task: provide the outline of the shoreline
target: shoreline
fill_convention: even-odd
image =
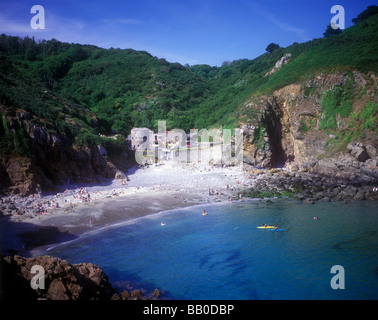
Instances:
[[[93,185],[70,190],[54,195],[50,194],[39,198],[23,197],[11,197],[16,205],[27,203],[34,208],[42,203],[44,210],[49,213],[41,215],[31,209],[22,215],[14,214],[0,217],[1,243],[1,255],[17,254],[29,257],[39,250],[43,250],[61,243],[74,240],[83,234],[166,211],[196,205],[223,202],[229,202],[229,197],[233,197],[245,187],[247,182],[250,186],[252,181],[246,181],[247,173],[233,167],[225,168],[196,165],[182,165],[173,167],[168,165],[134,170],[128,175],[126,185],[122,185],[122,180],[113,180],[100,185]],[[81,189],[85,190],[84,195],[90,194],[90,202],[85,202],[75,197]],[[214,190],[215,194],[209,195],[210,189]],[[59,202],[59,208],[54,207]]]
[[[99,226],[94,228],[86,229],[81,229],[76,233],[77,238],[73,239],[64,240],[48,245],[41,246],[34,248],[29,251],[33,257],[42,255],[47,253],[45,252],[55,248],[78,240],[82,237],[89,236],[93,234],[100,233],[108,229],[120,227],[127,225],[131,225],[138,222],[142,219],[147,218],[154,218],[161,215],[163,217],[172,213],[172,211],[177,211],[181,209],[190,208],[194,208],[198,207],[199,215],[202,211],[202,208],[208,206],[225,205],[230,203],[227,201],[223,201],[219,202],[187,203],[187,206],[182,206],[178,207],[170,208],[157,212],[149,213],[124,220],[115,221],[114,223],[103,226]],[[245,199],[235,203],[251,203],[257,201],[267,201],[270,199],[262,199],[257,198],[253,199]]]
[[[61,227],[60,231],[64,233],[69,233],[76,238],[65,237],[57,238],[56,239],[52,238],[51,240],[57,240],[57,242],[44,245],[32,248],[25,252],[32,256],[40,255],[41,253],[58,246],[63,245],[69,242],[77,240],[84,236],[94,233],[100,232],[106,229],[110,229],[121,225],[132,224],[143,218],[157,215],[177,209],[199,205],[198,203],[191,203],[186,201],[184,205],[175,201],[165,202],[167,201],[166,197],[172,196],[177,198],[176,194],[172,192],[164,193],[164,199],[163,197],[159,200],[166,203],[161,203],[160,211],[156,211],[152,208],[140,208],[139,210],[134,207],[134,211],[125,217],[113,212],[118,208],[112,208],[113,213],[107,211],[91,225],[84,222],[80,225],[76,226],[72,224],[76,222],[71,219],[70,223]],[[114,205],[114,201],[118,201],[119,208],[127,204],[126,201],[131,200],[139,201],[140,195],[134,199],[127,198],[113,199],[112,205]],[[152,196],[147,196],[146,201],[154,201],[156,206],[157,197],[161,194],[157,193]],[[102,210],[104,208],[101,208],[111,201],[107,199],[98,204],[98,210]],[[89,214],[84,213],[85,218],[89,218]],[[83,221],[84,217],[80,217],[81,221]],[[95,209],[96,205],[92,207]],[[56,223],[57,219],[53,222]]]
[[[2,237],[0,251],[2,255],[17,254],[29,256],[38,248],[45,248],[64,242],[74,240],[84,233],[96,230],[161,212],[201,204],[226,203],[231,200],[239,200],[239,194],[245,199],[261,198],[270,199],[279,195],[310,204],[320,201],[324,202],[359,200],[378,200],[378,192],[374,192],[371,185],[356,187],[344,180],[331,181],[322,175],[306,171],[290,171],[282,169],[260,170],[243,170],[238,167],[223,167],[200,164],[176,164],[168,163],[164,165],[138,168],[131,168],[124,179],[119,180],[113,179],[97,185],[80,186],[63,192],[36,197],[23,197],[11,196],[5,198],[7,214],[0,216],[0,229]],[[48,213],[41,215],[34,211],[42,209]],[[0,211],[4,212],[4,204],[1,204]]]

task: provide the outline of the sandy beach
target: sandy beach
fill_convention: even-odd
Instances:
[[[25,256],[32,255],[36,248],[45,249],[57,243],[75,239],[85,232],[110,227],[115,224],[164,211],[203,203],[222,202],[239,199],[239,191],[253,184],[255,180],[248,179],[249,174],[236,167],[215,167],[199,164],[174,165],[169,163],[164,165],[138,168],[131,168],[126,174],[128,179],[107,181],[100,185],[82,186],[71,186],[64,192],[44,196],[40,198],[32,198],[24,199],[23,205],[18,201],[14,201],[19,211],[26,202],[29,208],[37,208],[41,213],[14,215],[1,216],[1,253],[6,254],[14,252]]]

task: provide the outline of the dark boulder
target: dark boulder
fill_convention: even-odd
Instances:
[[[0,257],[1,263],[2,276],[1,287],[1,299],[10,300],[18,299],[27,300],[45,299],[54,300],[105,300],[116,299],[118,294],[116,290],[112,287],[106,274],[102,271],[100,267],[91,263],[82,263],[72,265],[65,260],[49,256],[39,256],[32,258],[26,258],[16,255],[13,257]],[[43,267],[45,274],[45,288],[33,290],[31,286],[31,280],[37,273],[31,273],[32,267],[36,265]]]

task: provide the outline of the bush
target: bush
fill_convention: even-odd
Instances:
[[[76,137],[75,136],[74,144],[78,146],[82,146],[91,147],[89,148],[95,147],[100,144],[101,144],[102,138],[92,133],[86,129],[82,129]]]
[[[348,82],[346,86],[342,87],[336,85],[333,90],[328,90],[323,94],[322,98],[321,103],[323,114],[320,119],[320,130],[328,129],[335,130],[337,129],[336,116],[338,114],[343,118],[348,117],[352,110],[352,100],[351,100],[353,96],[350,88],[352,83]]]
[[[366,129],[372,129],[376,126],[375,125],[376,122],[374,118],[368,118],[370,119],[366,120],[363,126]]]
[[[29,139],[27,134],[23,126],[16,131],[12,131],[8,130],[5,119],[0,112],[0,115],[2,120],[0,124],[0,154],[8,154],[13,153],[24,156],[31,156],[31,147]]]
[[[364,129],[374,129],[376,125],[376,119],[375,117],[378,112],[378,103],[375,103],[371,101],[367,103],[365,107],[361,112],[359,116],[360,120],[362,120],[364,124],[363,125]]]
[[[270,43],[265,50],[269,53],[271,53],[276,50],[280,48],[280,46],[279,45],[274,43]]]
[[[360,115],[360,119],[366,120],[370,118],[375,116],[378,112],[378,103],[375,103],[371,101],[369,102],[368,102],[363,110]]]

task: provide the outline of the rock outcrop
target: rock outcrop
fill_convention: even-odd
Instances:
[[[251,97],[240,111],[247,116],[241,118],[241,127],[244,133],[244,163],[259,168],[274,168],[288,166],[300,168],[310,168],[311,172],[371,185],[378,184],[378,159],[377,154],[378,140],[372,129],[367,130],[364,126],[363,122],[356,120],[368,102],[373,100],[376,104],[377,88],[377,78],[372,74],[362,74],[356,71],[351,74],[337,74],[320,75],[303,83],[292,84],[275,91],[270,95]],[[321,125],[326,116],[322,103],[325,92],[331,92],[341,87],[350,96],[359,94],[359,99],[350,99],[352,108],[347,116],[341,117],[337,112],[333,119],[335,124],[333,129],[325,129]],[[378,116],[375,112],[375,124]]]
[[[71,183],[91,183],[98,182],[105,178],[114,178],[119,171],[118,167],[110,161],[104,146],[97,146],[93,148],[78,146],[74,146],[70,140],[65,136],[59,135],[45,126],[32,119],[30,114],[20,111],[16,111],[12,108],[0,107],[3,117],[3,125],[5,124],[10,132],[24,132],[30,148],[30,154],[23,156],[14,154],[2,155],[0,158],[0,187],[7,191],[25,196],[34,193],[38,193],[44,190],[52,190],[58,185],[67,185],[68,181]],[[120,163],[128,164],[128,158],[124,157]]]
[[[65,260],[49,256],[38,256],[34,258],[26,258],[17,256],[1,258],[2,280],[2,299],[37,299],[60,300],[107,300],[120,298],[116,290],[112,287],[106,274],[102,271],[100,267],[91,263],[82,263],[72,265]],[[45,271],[45,289],[32,289],[30,283],[31,280],[37,273],[31,273],[31,268],[36,265],[41,265]]]
[[[362,162],[363,162],[370,158],[370,157],[365,146],[361,143],[359,142],[356,142],[352,143],[347,146],[347,150],[357,161]]]
[[[315,166],[307,165],[300,170],[294,165],[290,171],[280,169],[262,170],[257,170],[252,172],[252,176],[258,179],[252,187],[245,190],[245,195],[254,198],[264,196],[270,197],[286,195],[298,200],[307,201],[304,203],[312,203],[319,200],[324,201],[376,200],[378,200],[378,189],[376,192],[373,184],[369,183],[371,179],[370,175],[365,175],[359,178],[354,174],[350,176],[332,175],[318,172]]]
[[[90,263],[71,264],[65,260],[50,256],[38,256],[31,258],[27,258],[16,255],[14,256],[0,257],[0,300],[36,300],[40,299],[45,300],[143,300],[147,299],[154,300],[161,298],[162,293],[159,289],[149,292],[143,289],[132,288],[130,294],[126,289],[119,293],[111,284],[108,277],[98,265]],[[33,289],[31,285],[31,279],[39,274],[36,272],[31,272],[33,267],[38,265],[44,269],[44,289],[39,288]]]
[[[265,75],[266,76],[270,75],[277,71],[278,70],[284,65],[288,63],[291,57],[291,54],[289,53],[287,54],[286,54],[279,60],[276,63],[272,70]]]

